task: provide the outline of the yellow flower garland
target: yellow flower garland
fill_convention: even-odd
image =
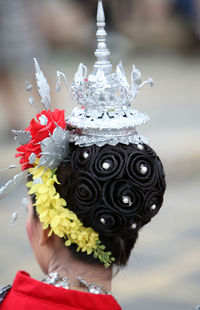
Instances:
[[[53,233],[59,237],[67,239],[64,244],[69,247],[72,243],[77,244],[77,251],[87,252],[88,255],[93,254],[94,257],[99,259],[103,263],[105,267],[109,267],[114,260],[111,252],[105,252],[105,247],[99,239],[99,234],[94,231],[91,227],[84,227],[82,222],[78,219],[77,215],[66,207],[67,204],[65,200],[61,198],[54,185],[55,183],[59,184],[56,174],[56,170],[47,169],[44,167],[38,167],[38,160],[36,160],[35,167],[28,170],[33,175],[33,181],[27,183],[27,187],[30,188],[29,193],[30,195],[34,194],[36,198],[35,206],[44,230],[50,227],[51,229],[49,235]]]

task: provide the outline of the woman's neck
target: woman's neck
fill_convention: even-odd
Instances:
[[[112,271],[111,267],[106,269],[103,265],[88,264],[77,259],[73,257],[68,249],[64,248],[64,249],[59,250],[59,253],[56,251],[52,254],[49,263],[48,270],[48,274],[52,272],[57,272],[60,277],[67,277],[70,283],[70,288],[77,290],[83,290],[78,283],[77,278],[80,277],[87,281],[87,283],[94,283],[103,287],[108,291],[112,290],[111,289]]]

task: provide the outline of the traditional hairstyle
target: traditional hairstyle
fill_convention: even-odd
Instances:
[[[66,161],[60,165],[57,171],[57,175],[59,183],[55,186],[61,197],[65,199],[70,210],[76,213],[78,217],[86,227],[92,227],[95,231],[99,233],[100,239],[105,246],[107,250],[111,251],[115,259],[115,264],[121,266],[125,265],[138,236],[139,229],[149,222],[158,212],[162,204],[165,190],[165,177],[161,161],[152,148],[146,145],[140,145],[140,147],[134,144],[127,145],[119,144],[115,146],[106,145],[102,147],[98,147],[94,145],[90,147],[80,147],[72,145],[70,153]],[[72,250],[76,254],[76,245]]]

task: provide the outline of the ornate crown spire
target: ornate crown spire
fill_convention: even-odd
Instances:
[[[100,67],[106,73],[110,73],[112,69],[112,65],[109,59],[110,53],[110,52],[107,47],[106,41],[107,33],[105,29],[106,24],[105,21],[105,17],[103,5],[102,0],[98,0],[97,19],[97,30],[96,34],[97,38],[97,48],[95,52],[95,56],[97,57],[97,60],[94,65],[94,70],[97,71]]]
[[[102,0],[98,0],[97,19],[97,48],[95,52],[97,59],[94,65],[94,69],[92,73],[88,75],[87,67],[81,63],[78,68],[71,86],[71,88],[64,74],[58,71],[57,74],[57,90],[60,90],[60,77],[63,77],[72,97],[79,105],[72,112],[67,121],[73,128],[77,128],[81,134],[77,134],[71,135],[71,141],[80,146],[88,146],[94,144],[101,146],[106,144],[115,145],[118,143],[130,144],[128,143],[148,143],[147,139],[137,134],[136,127],[146,123],[150,120],[147,115],[139,112],[131,107],[132,102],[142,86],[148,82],[151,86],[154,82],[150,78],[142,83],[142,75],[133,64],[131,76],[131,85],[129,85],[124,68],[121,61],[117,66],[115,72],[112,72],[112,65],[109,59],[110,53],[107,47],[106,42],[107,34],[105,28],[105,18]]]

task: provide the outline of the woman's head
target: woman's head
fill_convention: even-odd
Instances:
[[[86,227],[92,227],[99,235],[101,242],[105,245],[107,250],[112,252],[116,265],[121,266],[126,265],[132,249],[138,237],[138,230],[152,220],[150,219],[157,214],[163,202],[163,195],[165,191],[165,177],[161,161],[154,151],[148,145],[137,145],[133,144],[127,145],[119,144],[115,146],[106,145],[102,147],[98,147],[94,145],[89,147],[78,147],[71,143],[71,150],[67,159],[59,167],[56,172],[59,183],[56,186],[57,191],[60,195],[67,203],[67,207],[74,212]],[[80,259],[93,263],[99,262],[90,255],[76,251],[77,247],[75,244],[70,246],[71,252]]]
[[[157,214],[162,204],[166,185],[164,172],[162,164],[159,158],[153,150],[145,144],[141,145],[132,144],[128,145],[119,144],[115,146],[106,145],[102,147],[98,147],[95,145],[88,147],[81,147],[71,144],[69,154],[65,161],[60,165],[56,171],[56,175],[59,183],[55,185],[57,193],[66,201],[67,208],[74,212],[85,227],[90,227],[99,234],[99,238],[102,243],[115,259],[115,264],[119,266],[125,266],[137,239],[140,228],[152,220],[150,219]],[[91,255],[77,251],[77,246],[75,242],[69,248],[72,254],[80,260],[91,263],[99,263],[99,261]],[[34,216],[37,217],[36,209],[34,206]],[[32,198],[33,204],[35,201],[34,196]]]

